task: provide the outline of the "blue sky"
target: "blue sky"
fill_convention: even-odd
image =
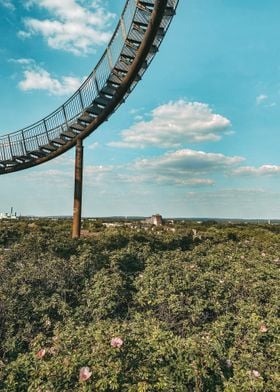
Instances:
[[[160,50],[148,71],[126,102],[110,119],[85,141],[85,172],[83,216],[132,215],[150,215],[157,212],[165,216],[251,218],[280,218],[280,164],[279,160],[280,96],[280,2],[276,0],[181,0],[175,17]],[[49,0],[0,0],[0,96],[1,134],[17,130],[38,120],[62,104],[97,63],[114,28],[125,1]],[[22,172],[1,176],[0,211],[8,211],[12,205],[22,215],[71,215],[72,209],[74,149],[56,160]]]

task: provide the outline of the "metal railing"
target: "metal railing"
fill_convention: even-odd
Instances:
[[[112,68],[118,59],[135,16],[137,1],[133,0],[127,0],[122,14],[115,31],[106,49],[97,65],[80,87],[64,104],[52,113],[41,120],[31,125],[20,130],[6,135],[0,136],[0,161],[11,161],[15,157],[25,156],[29,153],[38,150],[42,146],[47,144],[52,140],[59,137],[61,133],[81,115],[88,106],[90,106],[106,82],[111,72]]]
[[[40,149],[56,139],[60,138],[61,134],[69,129],[69,126],[73,125],[86,109],[90,107],[108,81],[112,74],[112,70],[119,62],[120,57],[124,50],[129,50],[126,45],[128,38],[141,39],[143,35],[139,32],[133,29],[134,22],[140,22],[149,23],[148,16],[144,13],[140,13],[139,0],[127,0],[119,21],[111,39],[99,62],[88,77],[79,88],[65,103],[52,113],[41,120],[31,125],[20,130],[0,137],[0,166],[9,166],[17,161],[20,162],[20,157],[24,158],[30,154],[40,151]],[[168,13],[163,18],[160,27],[165,34],[172,18]],[[138,75],[142,76],[155,54],[152,50],[148,55],[144,64]],[[175,11],[179,0],[167,0],[167,7]],[[156,48],[160,46],[162,39],[160,31],[153,44]],[[137,83],[136,79],[124,95],[128,96]],[[144,4],[153,6],[157,0],[146,0]]]

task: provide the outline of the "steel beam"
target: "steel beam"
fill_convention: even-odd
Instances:
[[[81,232],[81,228],[82,198],[83,176],[83,146],[82,139],[78,138],[76,143],[75,162],[75,172],[74,195],[74,200],[73,217],[72,238],[80,238]]]

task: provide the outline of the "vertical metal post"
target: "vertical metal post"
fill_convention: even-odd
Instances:
[[[81,228],[81,222],[82,200],[82,196],[83,174],[83,148],[82,139],[78,138],[76,143],[75,164],[75,175],[74,198],[73,219],[72,238],[80,238]]]

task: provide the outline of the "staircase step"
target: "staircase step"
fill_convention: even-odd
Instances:
[[[75,123],[70,125],[70,129],[73,129],[79,131],[83,131],[85,128],[86,127],[81,124]]]
[[[136,55],[136,48],[134,46],[128,45],[123,48],[122,55],[131,59],[134,59]]]
[[[78,121],[85,122],[83,123],[90,124],[95,118],[95,117],[85,114],[84,114],[78,118]]]
[[[104,87],[101,91],[101,93],[111,96],[115,96],[114,95],[116,91],[116,89],[108,85]]]
[[[139,47],[142,41],[140,39],[132,38],[127,38],[126,41],[127,42],[132,45],[134,46],[135,44],[137,47],[138,48]]]
[[[78,135],[74,132],[70,130],[66,130],[68,131],[63,131],[61,134],[61,136],[64,136],[69,138],[73,138],[77,136]]]
[[[157,37],[159,38],[163,38],[165,36],[165,32],[164,27],[163,29],[162,27],[158,29],[157,33]]]
[[[15,157],[16,161],[20,162],[24,162],[30,160],[30,157],[26,156],[17,156],[19,157]]]
[[[134,20],[134,24],[142,28],[144,27],[145,29],[148,25],[149,24],[143,21],[139,21],[141,20],[137,21],[137,19],[135,22]]]
[[[138,1],[137,5],[138,9],[139,9],[145,12],[151,13],[152,11],[152,9],[154,5],[153,3],[146,1]]]
[[[114,68],[115,70],[127,73],[129,69],[130,65],[126,63],[119,61],[118,62],[115,66]]]
[[[52,140],[52,143],[62,145],[66,144],[67,141],[65,139],[61,138],[54,138],[56,139]]]
[[[38,149],[37,151],[33,151],[29,153],[29,156],[32,158],[36,158],[34,159],[44,157],[48,154],[47,153],[41,150],[39,151]]]
[[[156,45],[152,45],[152,46],[149,51],[149,53],[154,54],[156,54],[158,51],[159,50],[157,46]]]
[[[124,50],[122,53],[122,57],[129,60],[133,61],[135,58],[135,57],[132,53],[127,50]]]
[[[140,4],[144,6],[147,6],[152,7],[154,5],[154,1],[151,0],[149,1],[142,0],[138,2],[140,3]]]
[[[116,75],[112,73],[111,74],[109,80],[109,82],[111,82],[115,84],[120,85],[122,81],[121,76]]]
[[[104,107],[106,107],[110,101],[110,99],[104,96],[98,96],[94,101],[95,103]]]
[[[167,7],[164,12],[164,16],[173,17],[176,13],[176,12],[173,7]]]
[[[57,150],[57,147],[51,144],[45,144],[47,145],[40,146],[41,151],[42,150],[46,150],[52,152]]]
[[[16,161],[10,159],[8,160],[1,161],[1,165],[2,164],[6,165],[4,166],[16,164]]]
[[[100,115],[102,111],[103,110],[99,107],[95,105],[93,105],[91,106],[87,108],[86,107],[86,112],[87,112],[96,116]]]

